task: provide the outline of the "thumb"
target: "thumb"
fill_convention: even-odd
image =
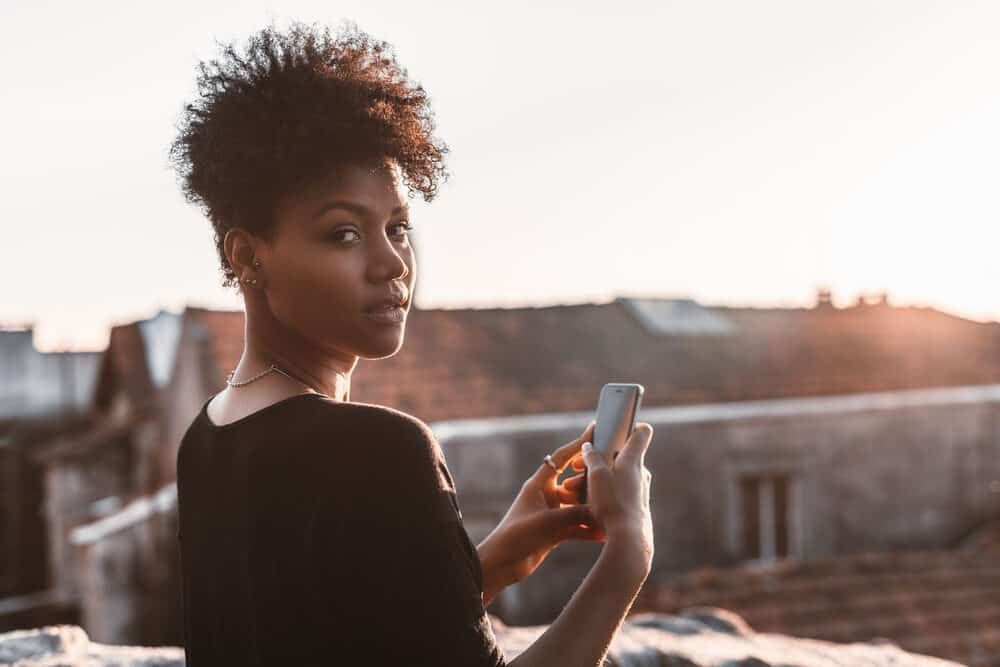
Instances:
[[[594,448],[593,443],[585,442],[580,450],[580,456],[587,467],[587,477],[593,477],[595,472],[602,477],[605,473],[598,472],[602,470],[609,471],[612,469],[608,465],[608,461],[604,454]]]
[[[618,459],[629,459],[638,462],[641,466],[644,462],[644,458],[650,444],[653,434],[652,426],[646,422],[639,422],[629,436],[621,453]]]
[[[605,456],[600,451],[593,449],[592,442],[585,442],[581,449],[581,457],[591,475],[596,469],[609,467]]]
[[[594,489],[600,487],[598,494],[602,497],[607,498],[611,492],[612,474],[605,455],[601,452],[592,448],[592,444],[588,442],[582,448],[582,457],[587,469],[587,483],[589,488],[588,495],[590,499],[594,498]],[[588,501],[588,505],[592,505],[592,499]]]

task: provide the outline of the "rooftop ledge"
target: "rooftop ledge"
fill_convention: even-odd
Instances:
[[[606,664],[610,667],[640,667],[657,664],[674,664],[692,667],[719,667],[751,664],[755,667],[828,667],[832,665],[862,665],[869,667],[962,667],[959,663],[908,653],[889,641],[843,644],[754,632],[739,616],[718,608],[695,608],[677,615],[637,614],[627,619],[610,647]],[[81,627],[70,625],[58,625],[0,634],[0,664],[11,664],[15,667],[118,667],[184,667],[183,649],[176,647],[144,647],[109,645],[92,642]],[[511,627],[491,617],[497,639],[509,661],[532,644],[547,626]]]

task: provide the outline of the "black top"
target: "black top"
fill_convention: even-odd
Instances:
[[[433,433],[422,421],[401,411],[377,405],[336,401],[315,393],[291,396],[234,422],[217,427],[207,417],[207,399],[183,437],[177,456],[178,530],[187,667],[313,665],[428,665],[473,667],[506,665],[483,606],[481,561],[463,526],[452,477]]]

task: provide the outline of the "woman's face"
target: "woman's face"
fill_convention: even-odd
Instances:
[[[408,314],[416,273],[414,252],[407,237],[408,211],[407,199],[396,168],[342,167],[294,196],[281,200],[276,209],[276,227],[273,242],[265,245],[261,259],[266,280],[265,297],[274,318],[313,345],[339,356],[375,359],[393,355],[400,348],[404,335],[405,322],[386,323],[373,318],[365,311],[382,309],[381,303],[392,296],[404,299],[403,314]]]

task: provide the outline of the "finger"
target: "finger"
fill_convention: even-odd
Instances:
[[[560,484],[554,487],[555,496],[559,503],[564,504],[580,504],[579,495],[579,491],[584,482],[584,474],[579,474],[567,478]]]
[[[652,426],[645,422],[639,422],[631,433],[617,459],[624,459],[633,464],[643,465],[644,461],[644,457],[652,438],[653,432]]]
[[[571,459],[571,467],[574,471],[581,472],[586,468],[585,464],[581,456],[578,455]]]
[[[604,454],[594,449],[590,443],[586,443],[582,450],[585,463],[587,467],[588,482],[588,496],[592,497],[597,493],[606,498],[613,494],[612,481],[612,472]]]
[[[551,455],[553,462],[556,466],[555,470],[544,461],[535,472],[534,478],[544,481],[557,477],[577,454],[580,450],[583,443],[592,439],[593,435],[593,430],[596,422],[592,419],[582,434],[572,441],[560,447]]]
[[[600,468],[609,469],[609,463],[606,456],[598,450],[594,449],[592,443],[586,442],[581,450],[581,457],[585,464],[588,474],[591,474]]]
[[[558,486],[555,493],[559,503],[563,505],[580,505],[579,493],[578,490],[568,490]]]
[[[552,458],[561,471],[574,459],[577,457],[584,442],[592,441],[593,433],[596,423],[593,419],[580,435],[572,441],[560,447],[553,453]]]

